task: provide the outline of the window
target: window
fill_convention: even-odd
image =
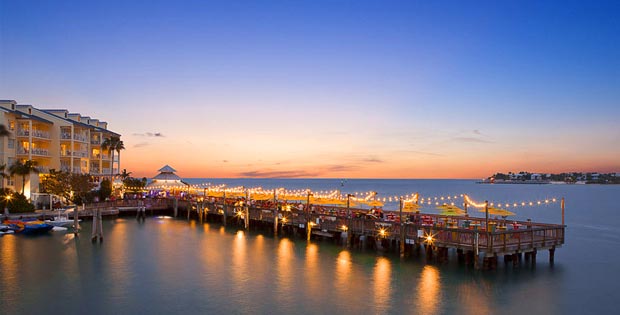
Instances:
[[[11,177],[8,177],[7,182],[7,186],[15,186],[15,178],[13,176],[9,176]]]
[[[8,139],[8,148],[10,149],[14,149],[15,147],[15,139]]]
[[[9,129],[10,131],[14,131],[15,129],[15,121],[9,121]]]

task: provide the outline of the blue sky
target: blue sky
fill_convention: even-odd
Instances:
[[[333,177],[479,177],[498,171],[557,171],[582,170],[617,171],[620,167],[620,57],[620,4],[616,1],[473,1],[164,1],[0,1],[0,97],[45,108],[63,107],[109,121],[111,129],[122,134],[126,147],[123,167],[148,175],[167,162],[186,175],[236,177],[250,174]],[[156,152],[172,149],[180,154],[163,155]],[[162,132],[164,138],[143,136],[148,133]]]

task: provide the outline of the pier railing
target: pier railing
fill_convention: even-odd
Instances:
[[[449,216],[421,213],[404,213],[402,225],[397,211],[384,211],[384,219],[369,215],[368,210],[335,208],[330,211],[317,211],[309,212],[293,208],[289,211],[279,210],[277,214],[280,226],[291,226],[305,229],[309,222],[313,233],[325,236],[338,236],[345,232],[360,236],[370,236],[376,239],[384,239],[404,241],[410,244],[427,244],[435,246],[470,250],[488,255],[495,255],[559,247],[564,243],[564,229],[563,225],[499,219],[489,219],[487,228],[487,221],[483,218],[464,216]],[[249,220],[273,223],[276,212],[274,208],[249,207]],[[233,217],[242,211],[243,207],[231,204],[209,203],[205,207],[209,213],[223,215],[225,210],[227,216]]]

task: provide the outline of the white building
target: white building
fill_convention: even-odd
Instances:
[[[4,125],[11,134],[6,137],[0,137],[0,165],[4,163],[7,174],[9,167],[19,160],[23,161],[30,160],[36,162],[39,174],[31,174],[26,179],[24,194],[29,198],[31,192],[38,192],[39,177],[48,173],[52,169],[74,173],[91,174],[97,183],[104,177],[109,177],[119,172],[114,167],[114,162],[109,154],[100,148],[103,140],[112,136],[120,137],[120,135],[107,129],[108,123],[62,109],[43,110],[30,105],[21,105],[13,100],[0,100],[0,124]],[[3,186],[20,192],[22,184],[20,176],[1,179]]]

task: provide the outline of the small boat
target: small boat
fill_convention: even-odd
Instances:
[[[0,235],[9,234],[13,234],[14,232],[13,228],[7,225],[0,225]]]
[[[74,220],[68,218],[68,213],[72,213],[74,210],[74,208],[68,208],[61,215],[60,209],[57,215],[49,220],[45,220],[45,223],[53,226],[62,227],[70,227],[74,224]],[[79,223],[82,220],[78,220]]]
[[[13,229],[16,233],[20,233],[28,235],[32,235],[41,234],[45,233],[51,230],[53,226],[45,223],[42,221],[34,221],[12,220],[8,220],[3,222]]]

